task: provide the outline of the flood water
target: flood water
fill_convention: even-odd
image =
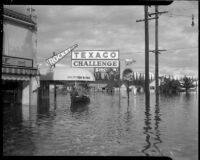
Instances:
[[[3,151],[4,155],[88,155],[108,156],[106,155],[123,156],[167,156],[171,157],[175,160],[198,160],[198,96],[195,92],[188,95],[181,93],[180,95],[166,96],[159,95],[159,105],[155,105],[155,98],[154,93],[150,93],[150,107],[145,107],[145,94],[130,95],[129,104],[126,98],[122,97],[118,94],[104,93],[91,93],[91,103],[80,106],[70,107],[70,99],[69,95],[58,95],[57,100],[56,111],[54,109],[53,95],[51,95],[50,108],[49,112],[34,115],[30,115],[36,118],[30,118],[14,125],[8,124],[4,124],[3,135]]]

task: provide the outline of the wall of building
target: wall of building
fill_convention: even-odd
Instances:
[[[33,31],[22,25],[16,24],[12,22],[5,21],[3,26],[4,34],[4,47],[3,54],[6,55],[18,57],[27,58],[33,59],[35,64],[36,64],[37,48],[37,36],[35,31]]]
[[[32,59],[33,61],[33,67],[36,68],[37,66],[37,58],[36,60],[37,54],[37,30],[36,30],[25,25],[26,21],[24,24],[20,22],[18,22],[18,19],[11,17],[7,18],[4,18],[3,25],[3,55],[11,56],[19,58],[25,58]],[[35,75],[33,76],[29,76],[31,80],[27,81],[22,81],[22,94],[21,92],[22,98],[21,97],[22,105],[22,114],[25,119],[29,119],[30,117],[30,111],[33,110],[37,109],[37,99],[38,95],[37,91],[38,83],[36,79]],[[10,9],[12,8],[8,7],[6,8]]]
[[[37,50],[37,39],[36,32],[22,25],[16,24],[15,23],[6,21],[3,26],[4,32],[4,47],[3,54],[5,55],[23,58],[28,58],[33,59],[34,65],[35,67],[37,62],[37,60],[36,62]],[[23,96],[22,103],[28,106],[30,98],[29,97],[29,93],[30,83],[24,82],[23,85]],[[31,93],[34,98],[36,97],[36,93]],[[33,81],[32,78],[31,81]]]

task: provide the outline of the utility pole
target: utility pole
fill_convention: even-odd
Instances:
[[[158,17],[159,19],[158,14],[168,13],[167,12],[167,11],[162,12],[158,12],[158,6],[155,7],[155,13],[148,14],[148,6],[144,6],[145,18],[145,19],[140,20],[136,20],[136,22],[146,21],[145,22],[145,91],[146,105],[149,105],[150,100],[149,87],[149,52],[154,52],[155,54],[155,66],[156,84],[156,94],[158,95],[158,62],[158,55],[159,51],[167,51],[165,50],[158,50]],[[155,37],[156,35],[155,42],[155,51],[149,51],[149,35],[148,24],[148,20],[153,20],[151,19],[156,19],[156,23],[155,21],[156,26]],[[150,17],[153,15],[155,15],[155,17],[149,18],[148,19],[148,15]]]
[[[155,9],[155,14],[156,12],[155,16],[156,20],[155,18],[155,77],[156,81],[155,82],[156,87],[155,89],[157,99],[159,94],[158,89],[159,86],[158,82],[159,84],[158,80],[159,76],[158,78],[159,74],[158,76],[159,72],[158,65],[158,7],[156,4]]]
[[[155,8],[155,13],[153,13],[149,14],[150,17],[155,14],[155,51],[151,51],[149,52],[154,52],[155,54],[155,87],[156,85],[155,89],[155,93],[158,100],[159,92],[159,80],[158,82],[159,74],[159,62],[158,55],[160,52],[158,51],[167,51],[165,50],[159,50],[158,47],[158,17],[159,19],[158,14],[168,13],[166,11],[162,12],[158,12],[158,5],[156,5]]]
[[[145,6],[144,10],[145,12],[145,89],[146,101],[146,105],[148,105],[149,107],[150,101],[149,85],[149,31],[148,26],[149,28],[148,23],[148,6]]]
[[[145,5],[144,7],[145,19],[141,20],[136,20],[136,22],[146,21],[145,22],[145,100],[146,106],[149,106],[150,102],[149,84],[149,33],[148,24],[148,20],[154,19],[156,18],[148,18],[148,6]]]

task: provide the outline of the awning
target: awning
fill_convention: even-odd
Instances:
[[[61,67],[57,67],[52,70],[54,71],[46,74],[47,75],[42,75],[41,78],[41,80],[46,80],[63,81],[95,81],[95,76],[94,78],[93,72],[92,74],[89,70],[77,68],[69,68]]]
[[[29,81],[30,79],[30,77],[29,76],[19,75],[3,75],[1,76],[2,80],[8,80],[21,81]]]

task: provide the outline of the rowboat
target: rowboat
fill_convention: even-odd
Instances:
[[[90,102],[90,99],[88,95],[85,95],[81,96],[71,96],[71,103],[74,103],[72,104],[77,103],[86,103]]]

